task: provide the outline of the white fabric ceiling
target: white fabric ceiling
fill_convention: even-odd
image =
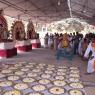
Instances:
[[[69,18],[70,17],[70,13],[68,5],[68,1],[71,1],[71,9],[73,17],[76,17],[85,19],[89,21],[93,21],[94,18],[95,20],[95,0],[0,0],[0,9],[3,9],[4,10],[4,14],[9,16],[17,18],[20,17],[20,19],[27,20],[31,18],[33,20],[45,21],[46,22],[58,21],[65,18]],[[58,7],[58,2],[60,2],[60,4]]]

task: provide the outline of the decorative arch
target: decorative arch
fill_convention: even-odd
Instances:
[[[24,40],[25,38],[25,30],[24,25],[22,21],[15,21],[12,26],[11,28],[13,29],[11,30],[13,35],[13,39],[16,40]]]
[[[4,16],[0,14],[0,41],[3,41],[5,38],[7,41],[8,35],[7,36],[8,33],[8,25],[6,20]]]
[[[28,25],[27,26],[27,38],[30,39],[34,38],[36,34],[33,23],[31,22],[33,21],[29,21]]]

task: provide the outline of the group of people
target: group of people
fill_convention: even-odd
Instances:
[[[55,49],[62,48],[68,46],[68,45],[72,48],[74,48],[74,53],[76,54],[78,49],[79,39],[82,38],[83,35],[82,34],[78,34],[77,32],[77,34],[73,33],[74,34],[70,33],[72,34],[66,34],[68,33],[62,34],[63,33],[59,34],[58,33],[52,34],[49,35],[48,33],[45,35],[44,42],[46,48],[51,48],[57,50]],[[61,46],[60,47],[60,45],[61,45]],[[65,46],[65,45],[66,45],[67,46]]]
[[[48,48],[55,49],[53,50],[68,48],[66,49],[73,50],[73,54],[75,55],[77,54],[81,56],[83,57],[81,58],[85,58],[89,60],[88,63],[87,69],[87,73],[91,73],[95,71],[95,34],[91,33],[85,35],[85,36],[84,38],[83,34],[76,32],[77,33],[73,33],[67,34],[68,33],[62,34],[57,34],[59,33],[51,34],[49,35],[48,33],[46,34],[44,39],[45,47]]]

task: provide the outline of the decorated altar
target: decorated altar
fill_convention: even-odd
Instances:
[[[31,44],[29,39],[26,39],[26,36],[23,22],[18,20],[19,21],[16,21],[13,23],[12,30],[11,30],[13,35],[13,39],[15,42],[15,46],[17,49],[18,54],[19,53],[26,52],[31,50]]]
[[[34,26],[32,22],[33,21],[29,21],[28,25],[27,26],[27,38],[30,39],[32,46],[32,48],[40,48],[41,46],[40,40],[38,35],[35,31]]]
[[[9,35],[7,22],[2,13],[3,10],[0,10],[0,59],[5,58],[11,57],[15,55],[17,55],[17,50],[16,49],[13,41],[8,39],[8,33]]]

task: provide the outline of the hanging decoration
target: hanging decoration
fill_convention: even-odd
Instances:
[[[69,19],[64,19],[64,20],[59,22],[53,23],[48,26],[49,30],[58,32],[63,33],[67,33],[65,32],[69,33],[73,32],[71,33],[76,32],[80,32],[84,30],[84,26],[85,26],[83,22],[83,21],[80,20],[76,18],[67,18]]]
[[[67,31],[70,32],[68,31],[73,32],[71,31],[77,32],[81,32],[84,28],[84,26],[79,22],[75,20],[73,20],[68,23],[69,24],[67,28],[66,26],[66,31]]]

